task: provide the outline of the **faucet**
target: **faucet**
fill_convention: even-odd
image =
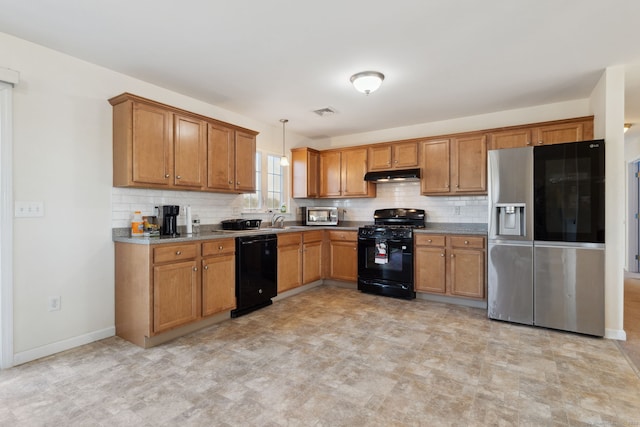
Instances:
[[[271,225],[272,227],[277,228],[284,228],[284,216],[280,215],[274,214],[272,218]],[[276,224],[280,223],[279,224],[279,225]]]

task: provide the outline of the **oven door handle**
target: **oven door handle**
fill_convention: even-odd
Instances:
[[[365,238],[361,237],[357,240],[364,242],[374,242],[377,240],[383,240],[387,242],[405,244],[411,244],[411,241],[407,241],[402,239],[392,239],[382,238],[380,239],[367,237]]]

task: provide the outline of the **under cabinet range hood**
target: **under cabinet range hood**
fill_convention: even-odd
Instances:
[[[420,171],[419,167],[414,169],[410,169],[394,170],[383,171],[369,172],[365,174],[364,179],[365,181],[376,182],[385,182],[408,181],[414,181],[420,179]]]

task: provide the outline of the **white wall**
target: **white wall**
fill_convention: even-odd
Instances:
[[[625,195],[627,167],[624,156],[624,66],[608,67],[591,94],[591,108],[596,118],[594,125],[594,137],[605,139],[606,148],[605,153],[606,158],[605,209],[606,224],[605,239],[606,244],[605,257],[605,333],[608,338],[627,339],[623,327],[623,277],[625,245]]]
[[[14,363],[17,364],[111,335],[114,331],[114,265],[112,233],[112,112],[107,99],[126,91],[258,131],[257,145],[260,149],[280,153],[282,149],[282,124],[266,125],[246,117],[152,85],[5,34],[0,33],[0,66],[20,72],[21,80],[14,90],[14,178],[14,200],[19,201],[44,201],[44,216],[40,218],[16,218],[14,228]],[[48,312],[47,306],[48,296],[61,296],[61,311]],[[216,204],[225,204],[230,196],[215,196]]]

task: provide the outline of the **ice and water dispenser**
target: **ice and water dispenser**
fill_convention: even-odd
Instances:
[[[497,211],[497,236],[525,236],[525,210],[526,204],[522,203],[518,204],[504,204],[495,204],[494,207]]]

